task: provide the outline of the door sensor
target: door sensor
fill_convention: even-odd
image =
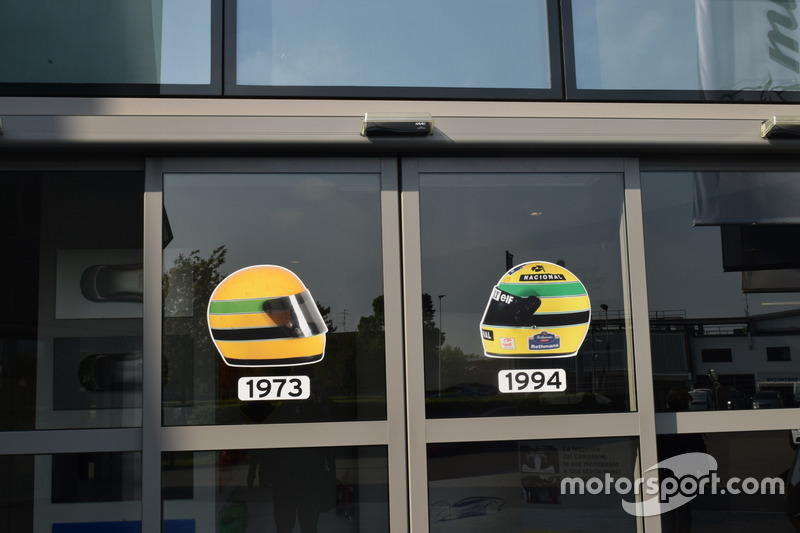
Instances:
[[[433,131],[433,119],[429,113],[366,113],[362,121],[361,132],[361,136],[419,136],[432,135]]]

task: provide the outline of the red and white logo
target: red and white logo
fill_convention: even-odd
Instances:
[[[515,349],[515,342],[514,338],[502,337],[501,337],[500,341],[502,349],[507,349],[511,350]]]

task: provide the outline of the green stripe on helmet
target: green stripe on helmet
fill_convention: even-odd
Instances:
[[[278,312],[287,311],[291,308],[286,298],[280,298],[268,299],[261,298],[254,299],[211,301],[209,307],[209,314],[232,314],[255,313],[266,312],[265,302],[270,302],[272,305],[268,312]]]
[[[573,297],[584,296],[587,294],[585,288],[581,282],[544,282],[542,283],[524,283],[516,284],[502,283],[498,285],[499,289],[516,296],[523,297],[533,296],[544,297]]]

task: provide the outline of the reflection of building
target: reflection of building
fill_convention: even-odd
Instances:
[[[681,312],[651,312],[651,340],[656,398],[665,407],[666,392],[673,386],[683,386],[688,389],[714,387],[708,372],[713,369],[719,374],[719,387],[717,393],[718,408],[723,408],[734,390],[750,395],[759,390],[779,390],[786,406],[794,405],[794,383],[800,382],[800,370],[792,362],[791,353],[800,354],[800,330],[797,325],[798,310],[746,317],[707,319],[686,318]]]

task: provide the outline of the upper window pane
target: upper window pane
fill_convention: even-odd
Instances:
[[[554,83],[551,74],[551,34],[546,0],[510,0],[500,4],[473,0],[466,3],[452,0],[393,2],[362,2],[347,0],[341,2],[272,0],[239,0],[236,4],[236,84],[240,86],[296,86],[550,89]]]
[[[779,214],[783,198],[791,198],[797,182],[797,172],[647,172],[641,177],[652,351],[657,409],[664,410],[753,409],[795,407],[800,399],[800,364],[787,356],[797,346],[800,311],[800,259],[795,251],[799,225],[795,223],[771,224],[765,214]],[[739,213],[735,218],[726,216],[727,211]]]
[[[155,0],[139,1],[67,0],[56,2],[41,0],[28,0],[24,2],[5,2],[0,20],[0,62],[4,67],[0,72],[0,83],[51,84],[120,84],[207,85],[211,83],[211,0]]]
[[[321,173],[170,173],[164,176],[164,203],[169,231],[164,251],[163,400],[165,425],[317,422],[385,419],[385,359],[380,192],[379,173],[329,172]]]
[[[573,56],[568,52],[568,61],[574,61],[574,79],[570,81],[579,92],[585,90],[620,91],[692,91],[685,97],[731,100],[771,98],[777,94],[800,89],[800,56],[798,52],[798,9],[796,3],[764,0],[677,0],[666,2],[658,0],[583,0],[568,2],[568,32],[573,36],[567,42],[574,47]]]
[[[446,172],[424,172],[420,176],[423,332],[428,418],[626,411],[636,408],[630,384],[632,372],[628,305],[625,297],[623,185],[622,173],[576,172]]]

